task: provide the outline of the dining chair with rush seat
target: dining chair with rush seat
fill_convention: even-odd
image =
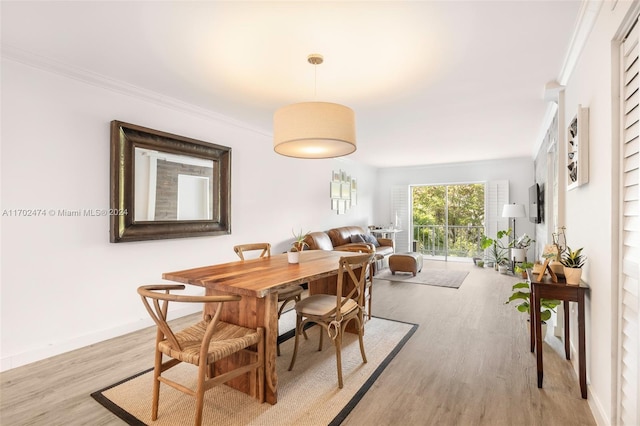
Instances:
[[[294,350],[289,368],[290,372],[293,368],[297,357],[299,337],[307,323],[314,323],[320,325],[320,335],[318,351],[322,350],[323,336],[326,331],[335,346],[339,389],[343,387],[341,352],[342,346],[342,337],[349,322],[355,321],[359,339],[360,350],[363,362],[367,362],[363,340],[364,332],[364,293],[367,277],[370,272],[371,265],[375,258],[375,253],[367,253],[357,256],[340,257],[339,262],[339,267],[337,279],[337,290],[335,295],[325,294],[314,294],[295,304],[296,316],[296,324]]]
[[[295,304],[301,300],[304,289],[302,286],[291,286],[277,291],[279,307],[278,312],[278,319],[280,319],[286,305],[292,302]],[[249,243],[234,246],[234,252],[239,256],[241,260],[245,260],[244,253],[254,251],[261,251],[258,255],[259,258],[272,256],[270,251],[271,247],[270,243]],[[278,343],[277,348],[277,355],[280,356],[280,346]]]
[[[248,373],[251,394],[262,403],[264,399],[264,357],[265,349],[263,328],[251,329],[218,320],[223,304],[240,301],[243,297],[236,295],[212,296],[197,296],[173,294],[171,290],[183,290],[186,286],[178,284],[160,285],[141,286],[137,290],[145,307],[157,326],[155,353],[152,411],[152,421],[158,420],[160,384],[161,382],[196,398],[194,425],[202,425],[204,398],[205,391]],[[169,302],[219,304],[214,316],[205,315],[201,321],[176,333],[167,322]],[[198,366],[196,388],[193,389],[162,376],[162,373],[183,362]],[[240,352],[244,353],[248,362],[234,369],[214,376],[214,363]],[[168,356],[169,360],[163,362],[163,356]]]

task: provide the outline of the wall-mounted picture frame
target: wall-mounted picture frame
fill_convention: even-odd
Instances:
[[[338,210],[337,214],[345,214],[346,212],[347,200],[341,200],[338,200]]]
[[[576,115],[570,121],[567,130],[567,143],[566,156],[567,178],[567,189],[571,190],[587,183],[589,179],[589,109],[578,104]]]
[[[340,181],[334,181],[330,182],[330,198],[333,199],[337,199],[341,198],[341,185]]]
[[[338,171],[332,171],[332,178],[330,184],[330,189],[331,209],[337,212],[337,214],[345,214],[347,210],[356,205],[357,189],[357,183],[355,178],[353,178],[344,171],[340,170]]]
[[[340,198],[345,199],[350,199],[351,193],[351,186],[350,182],[346,181],[341,184],[341,194]]]

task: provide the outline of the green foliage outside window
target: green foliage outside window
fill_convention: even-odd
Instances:
[[[468,184],[466,185],[431,186],[419,186],[413,188],[413,210],[414,240],[419,242],[419,251],[429,254],[444,255],[445,241],[448,237],[448,254],[452,256],[472,256],[480,252],[480,241],[483,233],[484,221],[484,184]],[[445,221],[448,225],[448,232],[445,236]]]

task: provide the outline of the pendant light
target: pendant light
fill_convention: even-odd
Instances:
[[[353,153],[356,149],[355,126],[355,115],[352,109],[340,104],[325,102],[303,102],[285,106],[277,110],[274,115],[274,150],[281,155],[298,158],[309,158],[314,159],[339,157]],[[316,66],[323,62],[323,57],[317,53],[308,56],[308,62]]]

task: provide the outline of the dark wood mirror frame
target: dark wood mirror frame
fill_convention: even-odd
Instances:
[[[230,218],[231,172],[231,148],[171,134],[114,120],[111,124],[110,180],[110,239],[112,243],[134,241],[231,234]],[[175,220],[135,221],[135,148],[149,149],[173,154],[189,156],[212,161],[216,166],[212,193],[209,198],[213,213],[211,220]]]

